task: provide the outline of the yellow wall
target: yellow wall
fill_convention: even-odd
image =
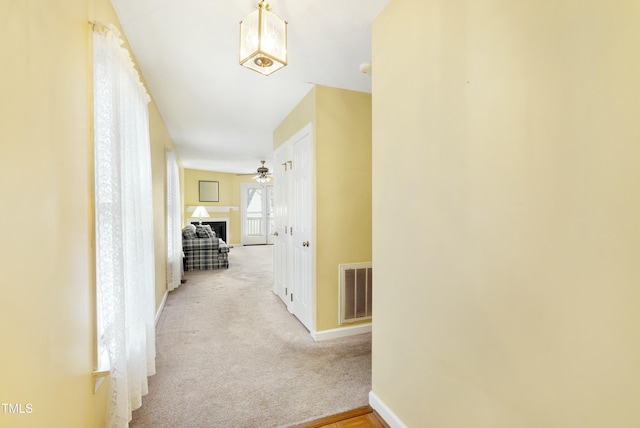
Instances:
[[[238,209],[225,212],[209,212],[211,218],[229,218],[229,235],[227,238],[227,243],[232,244],[240,244],[241,240],[240,206],[241,204],[241,183],[255,183],[251,176],[239,176],[235,174],[191,169],[184,169],[184,199],[183,212],[185,224],[188,223],[192,213],[187,211],[188,207],[201,205],[207,207],[234,207]],[[199,180],[206,181],[219,181],[219,202],[199,202]]]
[[[23,427],[61,426],[82,428],[103,425],[106,406],[106,388],[102,386],[97,395],[93,394],[94,345],[95,341],[93,195],[93,147],[91,141],[92,69],[89,20],[118,23],[109,0],[53,0],[48,2],[0,2],[0,57],[4,58],[0,72],[0,166],[0,198],[5,206],[0,212],[0,252],[5,260],[2,271],[0,309],[0,323],[3,327],[0,351],[0,402],[8,403],[32,404],[32,413],[11,415],[0,411],[0,426]],[[161,129],[159,117],[150,105],[155,197],[160,184],[158,141],[169,142]],[[153,214],[163,217],[156,200]],[[158,279],[162,285],[165,281],[161,273]]]
[[[485,0],[474,2],[392,0],[373,25],[373,259],[376,270],[373,337],[373,391],[408,427],[640,427],[640,226],[640,30],[640,3],[632,1],[592,2],[557,1],[553,2]]]
[[[314,265],[316,296],[316,331],[339,328],[338,309],[338,264],[371,261],[371,95],[363,93],[321,86],[315,86],[274,131],[274,150],[279,147],[308,123],[312,123],[313,146],[316,177],[314,187],[316,211],[313,220],[313,242],[315,242]]]
[[[292,110],[273,132],[274,151],[283,144],[305,126],[310,123],[312,124],[312,131],[313,139],[315,142],[316,122],[316,98],[317,86],[313,86],[307,94]]]
[[[316,169],[316,297],[317,301],[316,328],[320,331],[339,327],[338,265],[343,263],[372,262],[371,183],[371,94],[321,86],[317,86],[316,123]]]

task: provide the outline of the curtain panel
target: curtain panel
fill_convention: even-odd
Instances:
[[[148,393],[147,376],[155,373],[155,277],[152,196],[148,109],[149,97],[140,81],[128,51],[122,47],[122,41],[116,27],[98,28],[94,27],[93,39],[94,57],[94,127],[97,305],[98,311],[98,335],[99,355],[107,354],[110,373],[110,385],[106,427],[127,427],[133,411],[141,406],[142,396]]]
[[[182,224],[181,211],[179,167],[176,155],[172,150],[168,150],[166,155],[167,163],[167,221],[167,282],[168,290],[170,291],[180,286],[182,275],[182,264],[183,256],[181,230]]]

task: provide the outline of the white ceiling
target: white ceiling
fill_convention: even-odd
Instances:
[[[251,173],[260,166],[259,160],[267,160],[267,167],[272,168],[272,132],[315,84],[371,93],[371,76],[359,72],[360,64],[371,60],[371,23],[390,0],[274,0],[270,2],[273,11],[288,22],[288,66],[269,76],[264,76],[238,65],[239,22],[255,8],[258,0],[111,0],[114,6],[151,93],[186,168],[236,173]]]

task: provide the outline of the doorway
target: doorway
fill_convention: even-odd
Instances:
[[[241,241],[242,245],[250,245],[273,244],[274,218],[273,212],[274,206],[274,198],[273,185],[267,185],[256,183],[241,183]]]

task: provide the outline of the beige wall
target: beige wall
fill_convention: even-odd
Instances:
[[[251,175],[245,176],[238,176],[237,174],[190,169],[184,169],[184,201],[183,212],[185,224],[188,223],[192,213],[187,211],[189,206],[196,206],[200,205],[208,207],[234,207],[238,209],[225,212],[209,212],[211,218],[229,218],[229,235],[227,238],[228,243],[233,244],[239,244],[241,240],[240,207],[241,203],[241,183],[255,183]],[[219,202],[199,202],[199,180],[206,181],[219,181]]]
[[[483,0],[472,4],[461,2],[392,0],[373,26],[373,256],[376,273],[373,338],[373,391],[408,427],[640,427],[640,286],[640,57],[640,3],[628,1],[599,2]]]
[[[322,331],[340,327],[338,316],[339,303],[338,296],[338,265],[342,263],[371,262],[371,95],[363,93],[316,85],[300,102],[274,131],[274,150],[284,143],[307,124],[312,123],[313,149],[315,164],[315,210],[312,241],[315,245],[314,262],[313,268],[316,293],[316,331]]]
[[[32,406],[32,413],[12,415],[0,411],[0,426],[23,427],[59,426],[83,428],[103,425],[106,403],[106,384],[94,395],[93,391],[94,345],[95,341],[93,197],[93,149],[91,141],[91,56],[89,20],[118,23],[110,2],[106,0],[55,0],[39,3],[15,1],[1,3],[0,54],[4,62],[0,70],[0,175],[0,198],[5,206],[0,211],[1,253],[4,258],[1,284],[0,323],[3,327],[0,351],[0,402]],[[163,218],[161,196],[160,145],[170,145],[154,107],[150,106],[155,207],[154,216]],[[158,290],[165,286],[164,267],[158,267]],[[163,226],[156,224],[156,241],[164,239]],[[162,244],[158,245],[156,259],[162,264]]]

